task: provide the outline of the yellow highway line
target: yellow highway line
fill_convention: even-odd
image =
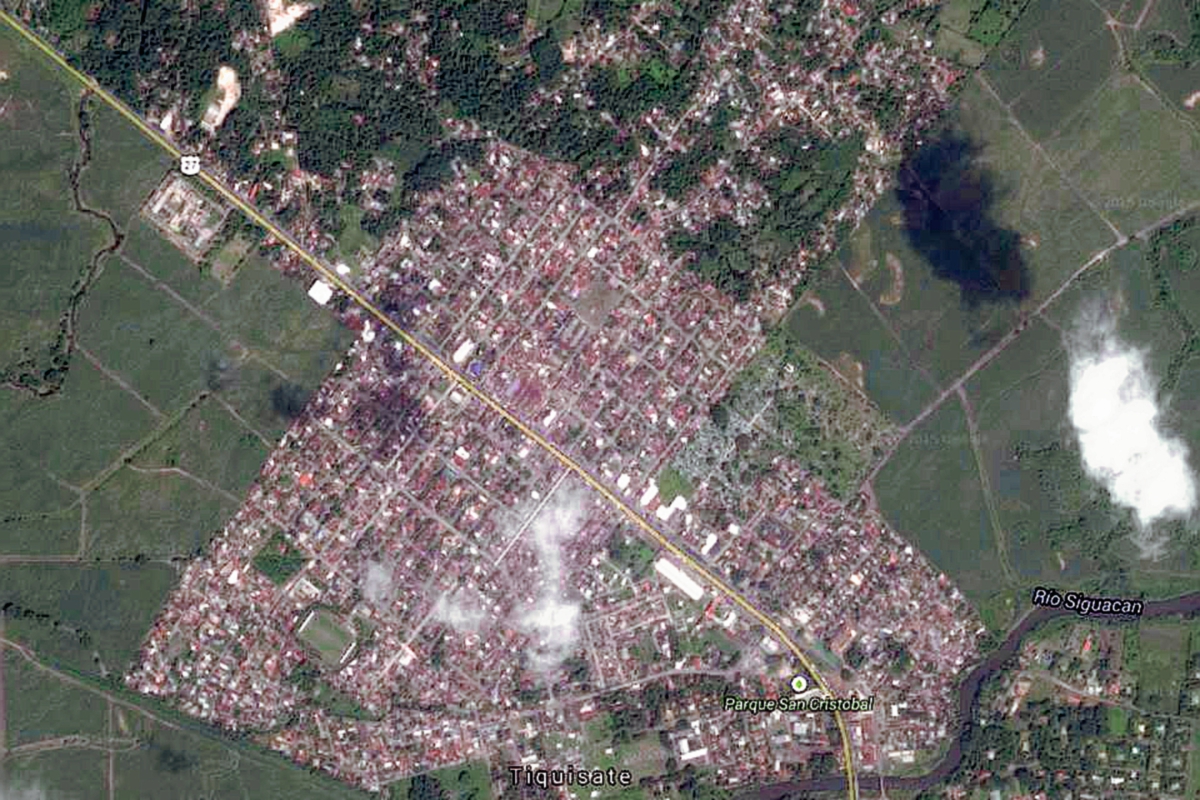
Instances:
[[[218,179],[203,170],[197,177],[277,239],[327,281],[345,293],[374,318],[441,371],[445,376],[504,419],[590,486],[662,548],[684,563],[733,601],[786,645],[826,695],[832,695],[830,688],[808,656],[780,625],[650,524],[637,512],[585,468],[464,376],[431,349],[381,311],[378,307],[294,239]],[[0,18],[111,107],[136,126],[145,136],[177,158],[182,154],[177,147],[91,77],[75,69],[53,48],[6,11],[0,8]],[[841,736],[848,795],[853,800],[858,796],[852,749],[848,730],[842,713],[834,711],[834,717]]]

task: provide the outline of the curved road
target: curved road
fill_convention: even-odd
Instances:
[[[1003,642],[968,674],[958,689],[957,731],[949,750],[931,770],[923,775],[907,777],[883,777],[883,787],[889,790],[921,791],[945,782],[957,769],[963,758],[962,739],[972,722],[980,687],[984,680],[1001,670],[1006,662],[1015,655],[1027,635],[1049,621],[1063,617],[1076,616],[1075,612],[1061,608],[1037,607],[1027,614],[1012,628]],[[772,784],[744,797],[765,800],[780,800],[800,792],[844,792],[846,787],[844,776],[828,776],[818,779]],[[1166,600],[1146,601],[1143,614],[1137,619],[1146,619],[1176,616],[1191,616],[1200,613],[1200,591]],[[879,795],[879,778],[860,778],[859,795]],[[1108,621],[1114,624],[1129,622],[1132,618],[1091,616],[1084,618],[1090,621]]]

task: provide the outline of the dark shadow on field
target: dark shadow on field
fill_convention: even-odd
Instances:
[[[998,193],[993,176],[975,161],[980,149],[959,131],[944,130],[907,155],[899,171],[896,195],[903,208],[904,230],[909,244],[930,264],[934,277],[957,284],[964,304],[971,310],[1025,300],[1032,293],[1032,275],[1021,249],[1022,236],[1017,232],[1004,227],[993,218]]]
[[[297,384],[284,382],[274,387],[271,393],[271,401],[273,409],[280,415],[290,420],[298,417],[304,409],[309,397],[309,393],[304,387]]]

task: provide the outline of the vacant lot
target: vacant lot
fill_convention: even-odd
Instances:
[[[1180,694],[1185,674],[1190,630],[1187,626],[1176,621],[1144,623],[1139,626],[1139,655],[1136,671],[1138,679],[1137,705],[1142,708],[1153,713],[1178,714]]]

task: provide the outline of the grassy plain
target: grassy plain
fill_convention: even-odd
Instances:
[[[953,577],[968,597],[977,603],[997,589],[999,555],[962,409],[957,403],[947,402],[907,438],[876,478],[875,493],[880,509],[897,530],[915,542],[937,567]]]
[[[1138,681],[1137,705],[1151,713],[1178,714],[1180,694],[1185,673],[1188,649],[1189,627],[1177,621],[1141,623],[1138,629],[1139,643],[1139,655],[1136,669]]]
[[[1200,200],[1200,133],[1165,105],[1138,76],[1122,75],[1110,80],[1097,98],[1061,128],[1059,133],[1044,144],[1068,174],[1076,176],[1080,187],[1096,205],[1106,210],[1117,226],[1131,235],[1178,210]]]

